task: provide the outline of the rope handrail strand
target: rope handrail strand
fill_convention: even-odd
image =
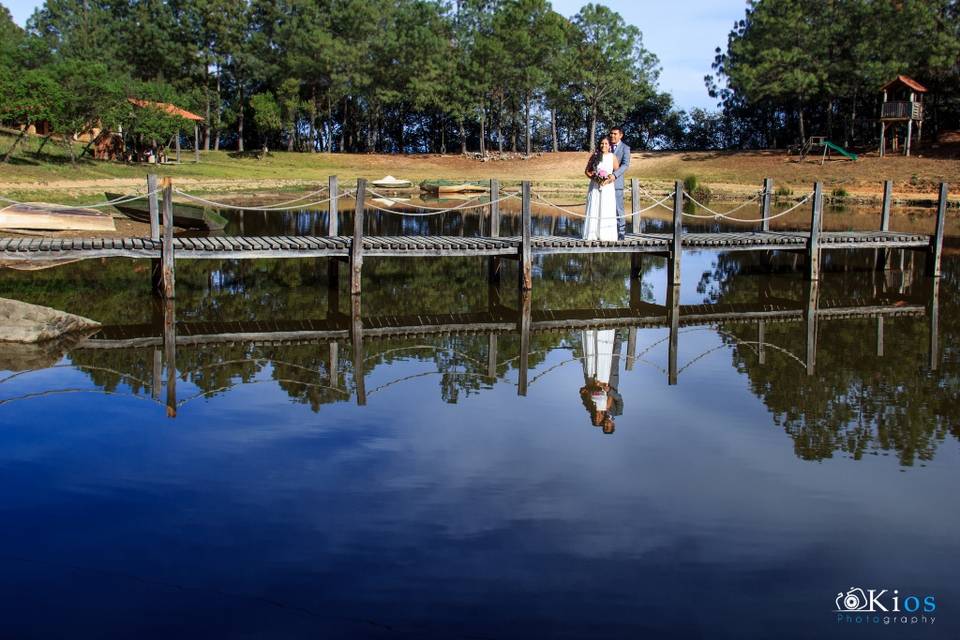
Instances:
[[[519,196],[519,193],[512,193],[505,196],[501,196],[495,200],[491,199],[484,202],[480,202],[483,196],[472,198],[457,206],[448,208],[432,207],[421,205],[409,205],[421,209],[432,211],[444,212],[473,207],[477,204],[484,206],[505,201]],[[368,188],[366,193],[375,197],[398,202],[402,202],[397,197],[383,194]]]
[[[574,217],[583,218],[587,217],[585,213],[576,212],[563,207],[547,200],[538,193],[532,194],[541,202],[546,205]],[[629,219],[636,215],[639,215],[658,206],[665,206],[663,202],[672,198],[672,194],[656,202],[650,206],[635,212],[626,213],[621,216],[617,214],[616,219]],[[586,206],[586,203],[574,205],[575,206]]]
[[[719,212],[714,210],[702,203],[696,200],[690,193],[683,191],[683,196],[685,197],[697,206],[713,214],[713,217],[726,217],[757,201],[762,195],[761,193],[756,194],[751,198],[730,210],[723,212]],[[695,214],[682,213],[689,217],[707,217],[705,216],[698,216]]]
[[[0,201],[9,202],[9,206],[24,205],[35,206],[41,208],[97,208],[122,204],[145,198],[160,192],[160,189],[142,194],[127,194],[110,200],[92,204],[64,204],[37,202],[23,202],[0,196]]]
[[[445,209],[440,209],[428,208],[430,211],[416,212],[406,212],[388,208],[380,207],[365,201],[364,206],[374,210],[403,216],[416,217],[428,217],[458,211],[464,211],[477,208],[481,208],[489,206],[491,202],[482,202],[471,205],[469,201],[460,206]],[[494,202],[499,202],[516,197],[512,196],[502,197]],[[408,205],[417,208],[426,208],[419,205]]]
[[[263,212],[278,211],[286,211],[295,210],[313,207],[331,202],[331,198],[284,207],[269,206],[271,207],[244,206],[240,206],[209,200],[174,188],[174,192],[183,197],[215,208],[242,211],[259,211]]]
[[[292,200],[260,206],[246,206],[240,208],[245,210],[268,211],[275,210],[279,211],[300,208],[307,206],[313,206],[319,204],[323,204],[330,201],[330,199],[308,203],[302,202],[317,195],[328,191],[328,187],[321,187],[321,188]],[[236,205],[216,202],[208,200],[203,201],[214,206],[225,208],[236,208]],[[192,199],[200,197],[177,190],[179,194]]]
[[[727,215],[752,202],[749,201],[737,208],[725,213],[716,212],[712,212],[712,215],[703,215],[683,213],[684,216],[703,219],[716,219],[721,218],[738,222],[759,222],[772,220],[786,215],[792,212],[807,202],[812,196],[814,192],[810,192],[793,206],[783,212],[759,218],[738,218]],[[688,198],[695,204],[709,211],[711,210],[695,200],[688,194],[684,191],[684,195]]]

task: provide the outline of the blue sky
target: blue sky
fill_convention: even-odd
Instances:
[[[659,57],[662,68],[660,83],[661,89],[672,93],[678,106],[688,110],[694,107],[714,108],[716,102],[708,96],[704,87],[703,76],[711,71],[710,67],[716,46],[723,46],[734,22],[743,16],[747,0],[676,0],[669,2],[642,0],[609,0],[602,3],[621,14],[627,22],[640,28],[643,34],[645,46]],[[41,1],[35,0],[0,0],[9,8],[16,22],[22,26]],[[557,11],[568,17],[574,15],[586,2],[579,0],[553,0],[552,4]]]

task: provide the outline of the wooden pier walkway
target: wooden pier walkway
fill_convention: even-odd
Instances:
[[[555,236],[532,236],[530,215],[531,193],[530,182],[522,183],[521,236],[500,238],[499,198],[493,197],[488,205],[491,235],[479,237],[447,236],[364,236],[363,225],[366,202],[366,180],[358,179],[352,236],[339,234],[337,179],[331,176],[327,236],[206,237],[174,237],[172,232],[173,188],[169,179],[164,180],[162,208],[153,190],[150,205],[152,220],[150,238],[100,238],[78,239],[0,238],[0,261],[49,261],[120,257],[154,260],[154,283],[159,294],[169,299],[175,296],[175,260],[202,259],[327,258],[350,263],[351,294],[360,293],[363,257],[489,257],[491,281],[499,280],[501,259],[516,259],[519,264],[519,288],[526,291],[532,288],[532,263],[535,256],[551,254],[625,253],[633,255],[631,275],[639,274],[639,261],[644,254],[667,257],[669,285],[679,285],[682,252],[696,250],[800,252],[806,256],[806,274],[811,281],[819,279],[821,253],[827,250],[878,249],[878,268],[883,268],[890,249],[920,250],[927,254],[928,275],[939,277],[947,201],[947,184],[941,184],[934,235],[891,231],[890,226],[890,182],[885,185],[881,228],[873,231],[822,231],[823,200],[821,183],[815,183],[812,195],[810,231],[769,231],[771,181],[765,181],[759,230],[710,233],[683,232],[683,208],[685,194],[678,180],[673,195],[673,230],[669,233],[641,233],[637,180],[633,183],[632,229],[622,241],[602,242]],[[498,181],[491,181],[490,194],[500,194]],[[331,277],[339,277],[335,263]]]

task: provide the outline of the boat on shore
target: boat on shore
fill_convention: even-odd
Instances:
[[[8,206],[0,209],[0,229],[48,230],[53,231],[116,231],[115,223],[110,213],[94,209],[62,206],[43,203],[22,203]]]
[[[187,229],[195,229],[213,231],[223,230],[228,222],[226,218],[214,211],[197,206],[175,203],[173,207],[173,221],[175,226]],[[133,220],[150,223],[149,203],[145,200],[136,200],[120,204],[113,205],[117,210]],[[123,197],[118,194],[105,193],[108,200],[114,200]]]
[[[485,192],[489,190],[489,187],[476,183],[468,183],[445,180],[429,180],[423,181],[420,185],[420,189],[428,193],[435,194],[463,193],[472,192]]]
[[[374,187],[381,189],[401,190],[405,189],[409,189],[413,187],[413,183],[410,180],[400,179],[388,175],[381,179],[371,181],[370,184]]]

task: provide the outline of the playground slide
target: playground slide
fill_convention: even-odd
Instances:
[[[827,140],[824,140],[823,144],[828,148],[839,153],[844,156],[854,161],[858,159],[857,155],[844,149],[838,145]]]

